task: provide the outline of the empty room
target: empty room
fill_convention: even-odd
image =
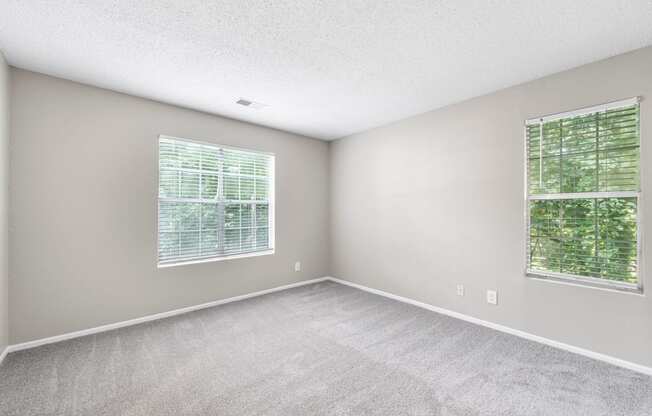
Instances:
[[[651,0],[574,1],[378,0],[71,1],[0,0],[0,416],[301,416],[308,415],[529,416],[652,416],[652,17]]]

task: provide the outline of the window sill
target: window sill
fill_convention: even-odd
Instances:
[[[186,261],[182,261],[171,263],[156,264],[158,269],[171,267],[189,265],[206,263],[222,261],[229,260],[239,259],[269,255],[273,255],[275,252],[274,248],[270,250],[266,250],[239,254],[224,256],[190,260]]]
[[[611,292],[641,296],[645,296],[642,287],[630,284],[606,281],[604,282],[585,279],[568,275],[547,274],[537,272],[527,271],[526,276],[531,280],[551,283],[556,284],[586,288]]]

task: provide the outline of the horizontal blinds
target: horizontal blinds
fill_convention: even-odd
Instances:
[[[629,191],[639,191],[639,105],[633,105],[628,107],[610,110],[569,118],[527,125],[528,189],[530,194]]]
[[[616,101],[606,103],[590,107],[587,107],[580,109],[534,118],[526,120],[526,124],[537,124],[541,122],[545,122],[585,115],[594,113],[603,112],[614,109],[618,109],[639,104],[641,97],[633,97],[627,99]]]
[[[637,198],[598,198],[594,199],[536,200],[529,202],[531,223],[530,228],[530,269],[534,271],[550,272],[615,280],[635,284],[637,280]]]
[[[272,156],[262,153],[231,149],[162,137],[159,141],[159,242],[158,259],[161,264],[246,253],[271,249],[270,238],[271,218],[270,211],[271,165]]]
[[[630,101],[624,106],[603,108],[598,111],[573,114],[564,117],[550,116],[537,122],[530,120],[526,125],[527,155],[527,178],[529,230],[528,235],[528,267],[529,271],[596,278],[636,284],[638,277],[638,195],[640,188],[640,164],[639,105]]]

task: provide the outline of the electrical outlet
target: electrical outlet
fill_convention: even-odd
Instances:
[[[487,290],[486,296],[487,298],[487,303],[495,305],[497,305],[497,291],[495,290]]]
[[[295,262],[294,268],[295,272],[300,272],[301,270],[301,262],[297,261],[298,262]]]
[[[460,296],[464,296],[464,285],[460,284],[458,284],[457,287],[457,295]]]

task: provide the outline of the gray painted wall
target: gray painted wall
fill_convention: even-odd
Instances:
[[[9,99],[10,83],[9,68],[1,51],[0,54],[0,355],[9,342],[9,324],[8,320],[9,308],[8,304],[9,300],[8,291],[8,253],[9,249],[8,240],[9,177]]]
[[[652,47],[522,85],[346,138],[331,144],[12,68],[11,73],[11,253],[10,309],[11,343],[17,343],[151,314],[330,274],[334,276],[645,365],[652,366],[652,302],[648,297],[559,284],[524,278],[524,119],[637,95],[652,98]],[[275,255],[157,270],[156,265],[156,228],[157,136],[161,133],[274,152],[277,156],[277,251]],[[649,177],[652,147],[647,144],[652,116],[652,104],[646,99],[641,105],[644,218],[652,218],[652,181]],[[499,289],[499,306],[486,305],[483,295],[487,288]],[[7,199],[0,189],[0,232],[6,228],[1,209]],[[456,297],[454,287],[459,283],[466,285],[466,297]],[[644,245],[644,267],[650,264],[650,246]],[[303,262],[303,272],[292,272],[295,259]],[[646,220],[643,234],[652,235],[652,223]],[[0,172],[7,168],[2,154],[0,138]]]
[[[329,254],[328,225],[328,143],[50,77],[12,68],[11,135],[11,167],[12,211],[10,306],[11,343],[17,343],[97,326],[327,275]],[[166,134],[276,153],[276,255],[159,269],[156,268],[158,134]],[[302,272],[293,272],[296,259],[302,262]]]
[[[334,142],[331,147],[331,269],[334,276],[556,340],[646,365],[652,366],[652,301],[649,293],[641,296],[559,284],[525,278],[524,159],[524,119],[639,95],[648,98],[641,103],[643,186],[643,217],[652,219],[652,97],[652,48],[646,48],[408,119]],[[644,270],[648,291],[652,290],[652,251],[647,243],[644,247]],[[498,289],[499,305],[494,306],[485,303],[485,289]],[[643,232],[648,243],[652,240],[652,221],[645,221]],[[467,294],[463,297],[456,296],[457,283],[465,284]]]

